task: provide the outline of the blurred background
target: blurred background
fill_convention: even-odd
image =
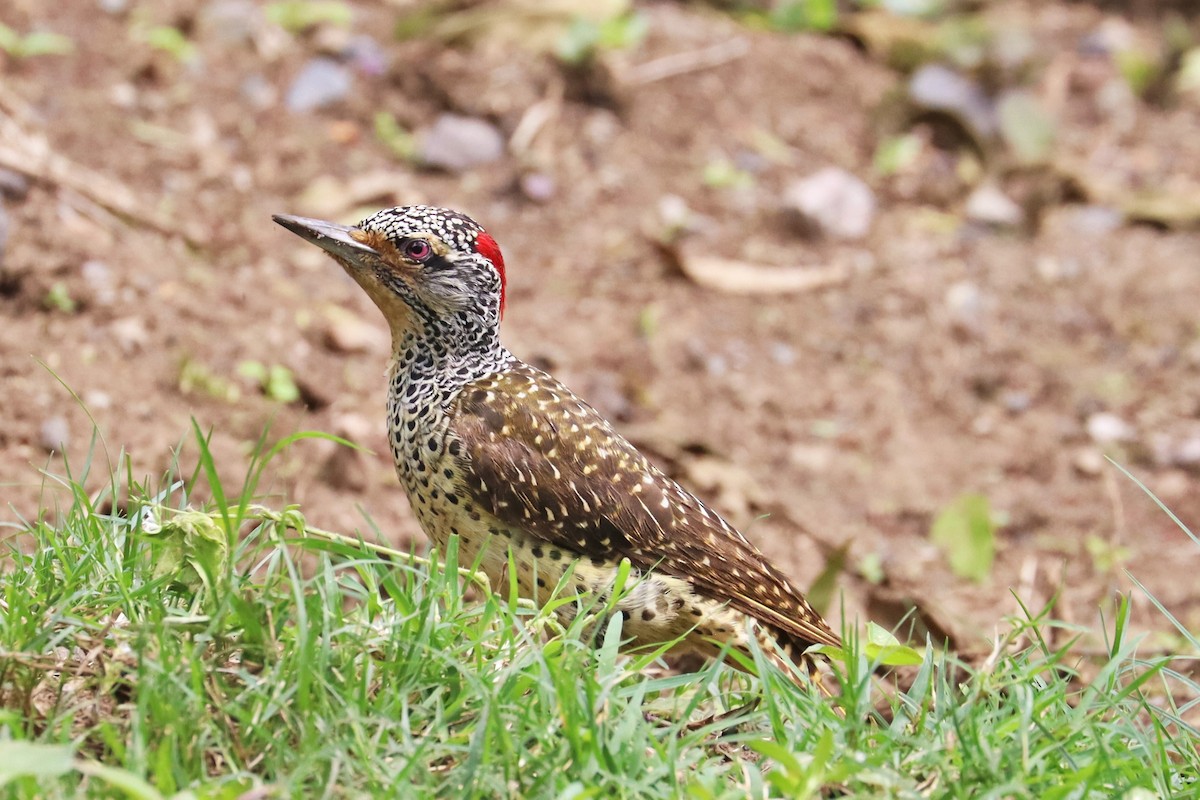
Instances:
[[[314,428],[352,438],[371,452],[301,441],[272,463],[262,488],[269,503],[300,502],[311,523],[348,532],[421,543],[383,439],[387,336],[379,313],[333,262],[270,222],[272,212],[354,221],[381,207],[425,202],[471,213],[500,241],[510,268],[506,344],[582,394],[670,472],[713,503],[832,613],[894,625],[903,618],[966,652],[983,650],[1002,617],[1055,600],[1052,616],[1092,627],[1133,574],[1194,630],[1200,622],[1199,550],[1106,456],[1127,467],[1184,520],[1200,520],[1200,23],[1191,2],[876,0],[759,2],[255,0],[5,0],[0,15],[0,488],[8,522],[54,513],[60,476],[90,462],[99,488],[123,451],[137,479],[196,464],[191,419],[211,434],[219,470],[238,487],[255,442]],[[1162,625],[1142,601],[1133,623]]]

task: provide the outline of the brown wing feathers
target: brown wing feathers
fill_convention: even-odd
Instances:
[[[806,645],[816,643],[840,646],[839,638],[792,588],[743,537],[689,493],[658,470],[596,412],[547,375],[523,365],[500,376],[482,379],[462,390],[451,411],[450,433],[464,442],[464,489],[500,520],[555,545],[589,557],[628,557],[638,569],[654,570],[688,580],[700,593],[722,600]]]

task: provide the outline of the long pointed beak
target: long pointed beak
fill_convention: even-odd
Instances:
[[[364,256],[380,256],[377,251],[357,241],[350,235],[356,228],[321,220],[289,215],[278,214],[271,216],[275,222],[309,242],[318,246],[337,258],[359,266],[367,266],[363,261]]]

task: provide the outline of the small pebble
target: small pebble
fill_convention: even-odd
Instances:
[[[70,436],[69,425],[65,417],[56,416],[44,419],[39,431],[39,445],[47,452],[65,452],[69,444]]]
[[[1174,461],[1176,465],[1190,469],[1200,468],[1200,435],[1193,435],[1176,444],[1174,451]]]
[[[334,60],[327,58],[315,58],[308,61],[292,83],[287,92],[285,102],[288,109],[293,112],[305,112],[327,107],[343,100],[352,89],[352,76],[349,70]]]
[[[1072,466],[1079,474],[1089,477],[1098,476],[1105,467],[1105,459],[1101,451],[1093,447],[1086,447],[1078,449],[1072,459]]]
[[[978,334],[983,329],[983,318],[986,307],[985,298],[978,285],[970,281],[960,281],[951,285],[947,290],[945,296],[945,303],[952,325],[964,333]]]
[[[421,133],[418,139],[418,158],[424,165],[452,172],[459,172],[499,160],[504,155],[505,143],[502,134],[495,126],[485,120],[446,113],[439,116],[432,126]]]
[[[22,201],[26,196],[30,187],[29,179],[21,173],[6,169],[0,168],[0,197],[16,202]]]
[[[660,197],[657,206],[659,217],[664,228],[668,231],[673,232],[686,231],[692,228],[695,215],[688,205],[685,199],[675,194],[668,194]]]
[[[211,37],[223,43],[234,44],[251,41],[264,24],[264,17],[257,3],[247,0],[213,0],[201,5],[198,15],[198,25],[205,37]]]
[[[95,259],[84,262],[80,269],[81,275],[91,292],[92,296],[92,301],[99,305],[112,305],[116,300],[116,292],[113,282],[112,270],[103,262]]]
[[[104,411],[112,407],[112,399],[110,395],[102,390],[86,390],[82,396],[83,404],[90,410]]]
[[[974,222],[999,228],[1011,228],[1020,226],[1024,221],[1024,211],[994,184],[985,183],[975,189],[967,199],[965,207],[966,218]]]
[[[1001,398],[1002,405],[1009,414],[1018,415],[1027,411],[1032,407],[1032,398],[1027,392],[1019,391],[1005,391]]]
[[[876,206],[874,194],[868,185],[854,174],[836,167],[826,167],[803,179],[793,182],[784,192],[784,209],[798,215],[806,228],[814,227],[821,233],[838,239],[849,240],[861,239],[868,233],[873,222]]]
[[[126,317],[111,322],[110,331],[117,344],[124,353],[131,354],[142,349],[149,339],[149,334],[142,319],[135,317]]]
[[[1086,421],[1086,430],[1092,441],[1101,446],[1129,441],[1135,438],[1135,432],[1132,426],[1117,415],[1107,412],[1097,412],[1089,416]]]
[[[1081,205],[1070,209],[1065,214],[1065,225],[1082,235],[1093,236],[1103,236],[1113,232],[1121,227],[1124,222],[1123,215],[1118,210],[1104,206],[1096,205]]]
[[[995,110],[989,98],[974,81],[945,66],[938,64],[928,64],[921,67],[912,75],[908,86],[909,100],[915,106],[921,109],[944,112],[960,122],[977,138],[985,140],[990,138],[997,132],[998,122]]]
[[[1081,268],[1078,259],[1072,257],[1060,258],[1045,254],[1037,256],[1034,263],[1035,271],[1042,280],[1047,283],[1055,283],[1073,278],[1079,275]]]
[[[540,172],[533,172],[522,175],[520,179],[520,187],[523,195],[533,202],[542,203],[548,202],[553,199],[557,191],[556,183],[550,175]]]
[[[371,77],[377,77],[385,74],[389,66],[390,60],[387,49],[380,44],[375,38],[365,34],[359,34],[351,38],[344,51],[344,55],[355,70],[361,74]]]
[[[324,318],[324,338],[330,349],[336,352],[346,354],[355,354],[386,351],[388,347],[388,335],[383,327],[338,307],[327,308]]]

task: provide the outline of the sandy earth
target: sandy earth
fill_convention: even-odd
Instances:
[[[45,26],[74,40],[74,54],[0,61],[1,115],[85,172],[6,190],[7,242],[0,279],[0,480],[12,520],[65,499],[52,479],[66,468],[48,449],[64,438],[72,470],[87,463],[94,417],[99,432],[89,485],[98,485],[120,453],[157,485],[178,461],[190,473],[197,457],[189,420],[208,430],[227,483],[240,485],[247,453],[269,423],[271,440],[305,429],[349,435],[372,453],[302,441],[269,466],[263,488],[270,502],[300,501],[312,523],[348,531],[372,521],[392,541],[420,541],[384,446],[382,413],[387,344],[377,311],[337,267],[269,221],[275,211],[351,220],[381,206],[426,201],[471,212],[504,247],[510,282],[505,338],[515,353],[549,368],[733,521],[806,587],[843,546],[846,563],[837,583],[848,613],[890,625],[914,607],[923,626],[973,651],[1016,606],[1010,589],[1035,607],[1061,588],[1058,617],[1094,625],[1099,601],[1129,587],[1127,567],[1186,622],[1200,626],[1199,551],[1134,485],[1100,457],[1107,450],[1194,525],[1200,440],[1200,236],[1180,229],[1121,222],[1065,193],[1034,203],[1037,171],[992,173],[1000,188],[1032,210],[1014,230],[967,223],[963,209],[968,191],[934,161],[901,176],[879,176],[871,161],[882,136],[879,106],[906,77],[846,38],[756,31],[701,5],[639,3],[650,29],[642,45],[613,54],[599,77],[572,79],[550,59],[495,40],[447,47],[431,38],[395,44],[386,35],[398,10],[382,2],[352,3],[353,25],[292,35],[259,18],[241,30],[176,3],[133,2],[115,14],[81,2],[51,13],[42,2],[15,0],[0,17],[19,31]],[[1120,196],[1151,186],[1200,197],[1200,101],[1148,102],[1109,90],[1117,72],[1078,43],[1114,23],[1154,42],[1163,26],[1154,9],[1131,21],[1089,4],[1033,5],[994,3],[987,19],[1027,29],[1039,52],[1023,81],[1059,120],[1057,152]],[[842,269],[834,286],[797,293],[720,291],[685,277],[654,245],[673,195],[692,212],[682,252],[759,265]],[[461,172],[423,170],[396,156],[373,132],[379,110],[418,132],[447,112],[489,120],[509,141],[500,160]],[[844,168],[869,183],[879,207],[868,235],[852,242],[804,235],[779,207],[790,183],[828,165]],[[967,491],[987,495],[998,520],[996,566],[981,585],[954,576],[927,534],[937,513]],[[354,71],[350,93],[326,109],[290,112],[283,98],[306,61],[364,32],[377,37],[382,64]],[[660,58],[737,40],[749,45],[719,64],[648,82],[638,69]],[[243,361],[286,367],[300,384],[301,400],[280,404],[238,372]],[[187,33],[197,60],[187,65],[138,39],[135,28],[169,24]],[[723,159],[750,170],[744,185],[710,186],[704,168]],[[123,186],[144,215],[105,209]],[[1139,603],[1135,622],[1162,629],[1148,603]],[[1094,438],[1109,429],[1123,440],[1104,448]]]

